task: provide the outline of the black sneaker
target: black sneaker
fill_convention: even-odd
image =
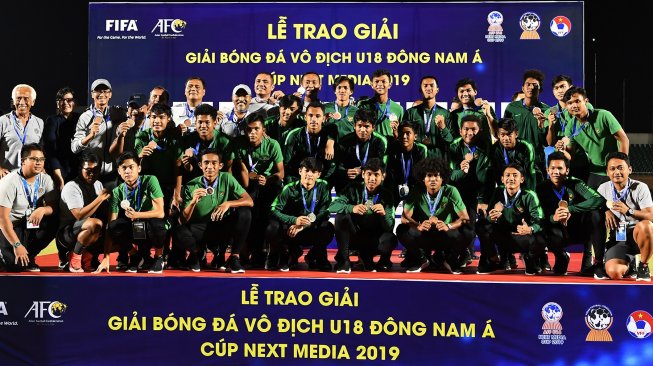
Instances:
[[[212,269],[216,269],[221,271],[225,271],[226,267],[225,255],[224,251],[219,253],[214,253],[213,259],[212,260],[210,264],[210,268]]]
[[[637,276],[636,280],[639,281],[645,281],[649,282],[651,281],[650,272],[648,265],[642,262],[640,262],[638,267],[637,268]]]
[[[136,253],[130,256],[129,257],[129,261],[126,272],[129,273],[137,273],[138,271],[139,266],[144,262],[141,258],[140,254]]]
[[[279,260],[278,269],[282,272],[288,272],[290,269],[290,253],[287,251],[282,251],[280,255],[279,256]]]
[[[359,261],[361,265],[362,269],[362,271],[367,272],[376,272],[375,266],[374,265],[373,258],[369,256],[359,256]]]
[[[472,255],[468,248],[463,253],[463,257],[460,264],[460,267],[465,267],[473,262]]]
[[[335,266],[335,269],[336,273],[341,274],[347,274],[351,273],[351,263],[348,259],[346,260],[342,260],[337,262]]]
[[[556,255],[555,258],[555,264],[553,268],[554,273],[558,275],[565,275],[567,274],[568,266],[570,261],[570,257],[568,252],[562,252],[562,254]]]
[[[39,272],[41,271],[39,266],[35,263],[33,259],[31,259],[26,268],[27,271],[32,272]],[[649,279],[650,281],[650,276]]]
[[[548,255],[545,251],[544,255],[541,256],[538,264],[542,271],[551,271],[552,268],[549,262]]]
[[[290,249],[288,265],[289,269],[296,269],[299,265],[299,259],[303,254],[303,250],[300,246],[295,246],[291,249]]]
[[[165,262],[163,256],[157,256],[154,260],[154,261],[151,267],[148,271],[148,273],[157,274],[158,274],[162,273],[165,265]],[[199,267],[199,262],[198,265]]]
[[[488,260],[481,256],[479,260],[479,263],[477,269],[477,274],[488,274],[493,272],[504,268],[504,267],[500,262],[496,261]]]
[[[637,269],[636,262],[633,260],[631,260],[627,271],[624,276],[624,278],[628,278],[635,279],[637,278]]]
[[[317,269],[317,258],[315,258],[313,253],[310,251],[304,256],[304,260],[307,265],[309,269]]]
[[[604,265],[596,265],[594,272],[594,278],[597,280],[605,280],[610,279],[605,270],[605,269]]]
[[[428,268],[430,262],[426,257],[422,257],[417,260],[415,264],[410,267],[406,270],[406,273],[418,273],[427,268]]]
[[[536,275],[542,272],[541,268],[538,265],[538,263],[541,263],[541,259],[535,259],[530,257],[530,255],[526,254],[524,256],[523,254],[523,258],[525,269],[525,274],[530,276],[531,275]]]
[[[462,274],[461,260],[460,260],[458,255],[455,255],[451,254],[453,255],[448,255],[444,263],[443,264],[444,268],[449,272],[453,274]]]
[[[332,270],[332,266],[330,262],[327,257],[326,257],[321,256],[317,258],[316,263],[317,269],[320,271],[327,272],[331,272]]]
[[[404,248],[399,255],[399,258],[405,258],[406,256],[407,250],[408,249]]]
[[[193,272],[200,272],[200,268],[201,268],[199,259],[197,253],[191,252],[187,260],[188,268]]]
[[[279,269],[279,259],[280,257],[278,253],[274,252],[269,252],[266,259],[265,264],[265,269],[271,271],[275,271]]]
[[[592,265],[585,267],[581,267],[580,274],[583,276],[594,276],[595,273],[598,266],[597,264],[592,264]]]
[[[392,269],[393,264],[389,257],[385,256],[381,256],[377,263],[376,262],[375,268],[377,272],[388,272]]]
[[[245,270],[241,264],[240,261],[239,257],[232,255],[231,255],[227,261],[226,265],[227,269],[227,272],[234,273],[245,273]]]
[[[58,268],[62,270],[66,270],[69,264],[68,260],[63,261],[60,259],[59,261]]]
[[[505,255],[501,255],[501,262],[500,262],[503,269],[507,271],[513,270],[518,268],[518,266],[516,258],[514,254],[512,253],[506,253]]]

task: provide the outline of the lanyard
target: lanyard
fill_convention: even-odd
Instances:
[[[360,155],[360,144],[357,144],[356,147],[356,153],[357,159],[361,162],[361,166],[363,166],[365,165],[368,158],[369,146],[370,148],[371,142],[371,138],[368,142],[368,143],[363,160],[361,160]]]
[[[196,148],[191,148],[193,151],[194,155],[198,155],[199,151],[200,145],[202,141],[200,138],[195,147]],[[214,147],[216,141],[215,138],[211,141],[211,142],[207,148],[208,149]]]
[[[101,116],[107,125],[107,129],[108,127],[108,125],[111,121],[110,115],[111,114],[107,113],[106,116],[96,108],[93,106],[91,106],[91,110],[93,115],[93,120],[90,122],[92,123],[96,116]],[[107,108],[107,112],[108,112],[108,106]]]
[[[425,133],[425,135],[428,135],[431,127],[431,123],[433,116],[435,112],[435,107],[431,110],[430,114],[427,115],[427,111],[425,108],[424,113]]]
[[[378,111],[382,113],[382,114],[381,118],[378,119],[378,123],[382,122],[383,121],[388,118],[389,118],[390,103],[391,101],[389,98],[388,101],[387,100],[385,111],[382,111],[380,106],[379,103],[376,103]]]
[[[563,200],[563,196],[565,195],[566,191],[566,186],[563,185],[562,189],[559,191],[556,190],[555,187],[552,187],[553,191],[555,194],[559,199],[559,200]]]
[[[631,184],[631,181],[629,177],[628,180],[626,188],[622,191],[624,193],[620,193],[616,188],[613,183],[611,183],[613,196],[613,201],[621,201],[625,199],[629,192]]]
[[[363,198],[364,198],[363,202],[365,203],[368,201],[369,197],[366,186],[365,188],[364,186],[363,194]],[[379,197],[380,193],[377,193],[373,198],[372,200],[375,205]]]
[[[141,189],[141,181],[140,176],[137,181],[137,186],[135,190],[129,190],[127,185],[125,182],[124,187],[124,192],[126,199],[130,201],[131,203],[136,191],[138,191],[138,193],[136,197],[137,199],[135,209],[136,211],[140,211],[141,207],[142,190]]]
[[[316,184],[313,189],[313,195],[312,202],[310,210],[307,206],[305,195],[305,190],[302,185],[301,187],[301,191],[303,203],[305,210],[310,213],[314,213],[314,212],[316,205],[317,196],[316,192],[317,188]]]
[[[441,199],[443,189],[440,186],[440,189],[434,201],[431,201],[430,197],[427,191],[425,194],[425,197],[427,200],[428,205],[430,214],[431,217],[435,216],[435,212],[439,203]]]
[[[308,152],[310,156],[316,157],[318,152],[319,144],[320,146],[321,136],[318,136],[318,138],[315,150],[315,154],[312,153],[312,150],[310,136],[307,128],[305,128],[306,140],[307,140]]]
[[[507,189],[504,189],[505,207],[510,208],[512,208],[516,202],[517,200],[517,199],[521,193],[521,189],[517,192],[512,201],[511,203],[508,198]]]
[[[477,146],[469,146],[469,145],[465,143],[465,145],[472,155],[474,155],[477,149]],[[507,158],[507,154],[503,157]],[[505,153],[505,147],[504,149],[504,155]]]
[[[28,202],[29,207],[35,209],[38,196],[38,191],[40,183],[40,175],[41,174],[37,175],[34,187],[33,193],[31,196],[30,193],[29,187],[25,178],[21,175],[20,175]]]
[[[31,119],[31,113],[23,129],[24,134],[21,136],[20,132],[16,126],[19,122],[17,116],[15,112],[11,112],[11,116],[13,119],[13,126],[17,136],[20,141],[21,141],[22,145],[24,145],[26,140],[27,134],[27,129],[29,122]]]
[[[509,164],[509,160],[507,152],[505,148],[503,148],[503,153],[506,166],[507,165]]]
[[[253,163],[252,154],[253,156],[253,149],[251,149],[251,150],[248,154],[248,159],[250,167],[250,172],[255,172],[256,165],[257,165],[259,161],[258,161],[255,163]]]
[[[408,184],[408,179],[410,174],[412,161],[412,156],[409,155],[409,156],[408,160],[405,160],[404,155],[404,153],[401,153],[402,164],[402,168],[404,176],[404,180],[405,184]]]
[[[186,115],[194,124],[195,120],[195,109],[191,110],[187,102],[185,105],[186,113]]]
[[[154,142],[157,142],[156,150],[166,151],[166,148],[160,146],[157,141]],[[150,130],[150,141],[154,141],[154,136],[152,132],[152,130]],[[161,141],[164,142],[165,144],[165,141]]]
[[[574,118],[574,122],[572,131],[572,135],[569,137],[572,138],[576,136],[587,126],[589,122],[587,122],[584,124],[579,128],[577,128],[578,119],[576,118]]]

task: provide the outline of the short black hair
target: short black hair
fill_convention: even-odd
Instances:
[[[201,162],[204,155],[210,154],[214,154],[218,155],[219,159],[219,162],[222,162],[222,155],[217,149],[213,148],[206,148],[199,152],[199,153],[197,157],[198,162]]]
[[[419,91],[421,94],[421,85],[425,79],[434,79],[436,84],[436,87],[438,87],[439,83],[437,78],[434,76],[430,75],[426,75],[421,78],[419,83],[418,86]]]
[[[307,106],[306,110],[307,112],[309,108],[319,108],[322,112],[324,115],[325,111],[325,105],[318,101],[311,101]]]
[[[297,103],[298,109],[300,112],[303,108],[303,100],[295,95],[293,94],[285,94],[279,101],[279,106],[282,107],[287,108],[291,107],[294,103]]]
[[[607,167],[607,163],[612,159],[617,159],[625,161],[626,163],[629,167],[631,166],[630,161],[628,155],[622,152],[611,152],[609,153],[608,153],[605,159],[605,164]]]
[[[323,166],[320,160],[317,159],[313,157],[306,157],[300,162],[299,169],[305,168],[306,170],[316,172],[322,172]]]
[[[562,81],[566,81],[571,87],[573,84],[573,82],[571,77],[566,75],[556,75],[552,80],[551,86],[554,87],[555,87],[556,84]]]
[[[444,184],[448,183],[449,179],[450,179],[451,171],[447,162],[440,158],[436,157],[437,158],[427,158],[420,161],[415,167],[413,174],[414,178],[419,181],[423,182],[428,173],[433,173],[440,176],[442,179]]]
[[[307,72],[306,72],[302,75],[300,80],[300,84],[302,83],[305,77],[305,76],[313,74],[314,75],[318,76],[318,79],[321,81],[318,73],[314,71],[309,71]]]
[[[212,106],[208,104],[204,103],[201,104],[195,108],[195,110],[194,114],[196,117],[200,115],[207,115],[211,116],[214,121],[217,119],[217,110]]]
[[[484,129],[482,127],[481,120],[479,116],[475,114],[468,114],[464,116],[463,116],[460,122],[460,128],[462,128],[463,124],[466,122],[476,122],[480,130]]]
[[[529,69],[524,72],[523,76],[523,80],[522,85],[529,78],[533,78],[537,80],[539,82],[540,86],[541,87],[545,77],[544,73],[539,70],[535,69]]]
[[[472,88],[473,90],[477,91],[477,87],[475,82],[473,79],[469,78],[465,78],[460,80],[456,83],[454,92],[457,96],[457,93],[459,88],[469,84]]]
[[[205,80],[198,76],[192,76],[188,78],[187,78],[184,86],[186,86],[187,85],[189,81],[194,80],[199,80],[202,84],[203,88],[206,89],[206,85]]]
[[[404,128],[410,128],[413,132],[417,134],[418,133],[418,129],[415,122],[413,121],[402,121],[398,126],[397,130],[400,131]]]
[[[337,77],[334,81],[332,85],[334,92],[337,90],[338,85],[344,81],[348,81],[350,89],[353,93],[355,86],[354,80],[344,75],[341,76]]]
[[[518,132],[517,125],[515,120],[511,118],[502,118],[498,121],[497,128],[497,132],[499,128],[500,129],[503,129],[509,133],[516,132]]]
[[[138,165],[140,165],[141,161],[137,154],[133,151],[126,151],[119,156],[116,162],[117,165],[119,166],[127,160],[134,160],[134,162]]]
[[[170,118],[172,118],[172,114],[171,107],[166,104],[158,103],[157,103],[152,106],[150,113],[159,114],[165,114]]]
[[[562,100],[565,103],[569,101],[574,94],[579,94],[583,96],[585,98],[587,98],[587,93],[585,89],[581,87],[577,87],[573,86],[575,87],[571,87],[566,91],[564,96]]]
[[[98,155],[91,151],[83,151],[79,159],[79,166],[82,167],[86,162],[93,163],[99,163],[99,160]]]
[[[502,171],[502,175],[504,174],[506,169],[510,168],[514,168],[515,169],[523,176],[524,176],[524,172],[523,168],[520,164],[512,162],[513,163],[509,163]]]
[[[361,121],[368,122],[372,124],[373,126],[376,125],[376,113],[366,108],[361,108],[356,111],[354,118],[354,122]]]
[[[361,172],[367,171],[371,171],[375,172],[380,170],[383,173],[385,173],[385,167],[381,160],[378,158],[371,158],[367,160],[367,161],[361,168]]]
[[[30,156],[31,152],[34,151],[41,151],[45,156],[45,152],[43,148],[37,143],[30,143],[22,146],[21,151],[21,160],[23,160]]]
[[[549,166],[553,160],[561,160],[564,162],[566,167],[569,167],[570,162],[563,152],[559,151],[555,151],[548,156],[548,160]]]
[[[374,71],[372,75],[372,78],[379,77],[385,75],[390,79],[390,82],[392,82],[392,75],[389,70],[385,69],[378,69]]]
[[[244,121],[245,125],[248,125],[257,121],[264,125],[265,117],[262,113],[258,112],[256,112],[247,116]]]
[[[165,88],[165,87],[159,85],[152,88],[152,91],[150,91],[150,95],[153,90],[162,90],[162,94],[159,96],[158,103],[162,104],[169,105],[170,98],[170,94],[169,93]]]

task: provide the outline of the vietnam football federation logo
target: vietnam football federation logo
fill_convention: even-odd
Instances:
[[[640,339],[648,338],[651,334],[653,325],[653,317],[646,311],[639,310],[630,314],[627,321],[627,329],[631,336]]]
[[[558,37],[565,37],[570,33],[571,29],[571,22],[567,17],[559,15],[559,16],[554,17],[551,21],[550,25],[550,29],[553,34]]]
[[[603,305],[592,305],[587,311],[585,315],[585,321],[590,330],[585,341],[606,342],[612,342],[612,337],[608,330],[613,322],[613,315],[609,308]]]
[[[537,31],[541,25],[541,19],[536,13],[532,12],[525,12],[520,18],[519,22],[521,27],[523,31],[519,39],[525,40],[529,40],[540,39],[539,33]]]

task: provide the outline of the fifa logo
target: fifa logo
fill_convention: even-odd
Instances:
[[[119,19],[107,19],[105,25],[105,29],[107,32],[112,31],[117,31],[121,32],[128,31],[139,31],[136,24],[137,20]]]
[[[0,315],[3,315],[8,316],[8,314],[6,306],[6,302],[2,301],[0,301]]]

